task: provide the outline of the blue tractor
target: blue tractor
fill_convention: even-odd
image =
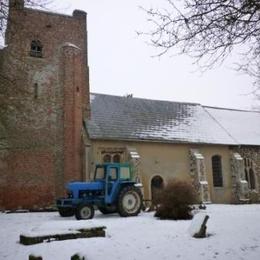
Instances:
[[[57,199],[56,204],[60,214],[63,217],[71,216],[75,215],[76,219],[91,219],[94,215],[94,208],[98,208],[103,214],[106,214],[118,212],[121,217],[135,216],[139,214],[143,203],[142,198],[142,194],[140,188],[141,185],[133,181],[133,175],[129,164],[115,163],[105,163],[96,165],[94,177],[94,180],[89,182],[71,182],[66,185],[68,197]]]

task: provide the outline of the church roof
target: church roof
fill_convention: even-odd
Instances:
[[[205,107],[199,104],[152,100],[137,98],[116,96],[100,94],[91,94],[91,119],[87,123],[87,129],[90,139],[115,140],[144,141],[150,141],[170,143],[192,143],[237,145],[241,144],[250,145],[260,145],[260,113],[256,112]]]
[[[229,133],[238,144],[245,145],[260,145],[260,112],[252,111],[246,111],[240,110],[228,109],[209,107],[204,107],[206,111],[214,117],[214,119],[218,121],[221,126]]]

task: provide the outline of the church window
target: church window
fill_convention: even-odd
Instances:
[[[30,56],[34,57],[38,57],[41,58],[42,56],[42,50],[43,48],[41,42],[37,40],[33,40],[31,43],[31,45]]]
[[[216,155],[212,157],[212,165],[213,179],[213,183],[214,187],[223,187],[223,183],[222,168],[221,156],[217,155]]]
[[[254,170],[253,172],[252,168],[250,168],[249,173],[249,185],[250,183],[249,188],[252,190],[256,188],[255,183],[255,179]]]
[[[105,154],[103,157],[103,163],[110,163],[111,161],[111,155],[109,154]]]
[[[119,154],[108,153],[104,155],[103,158],[103,162],[106,163],[120,163],[121,159],[121,158],[120,154]]]
[[[120,155],[119,154],[115,154],[113,157],[113,162],[116,163],[120,163]]]
[[[101,158],[101,162],[106,163],[120,163],[124,162],[124,148],[118,147],[109,147],[105,148],[101,148],[100,150]]]
[[[246,168],[245,171],[245,178],[248,183],[249,181],[248,176],[248,172]]]
[[[254,170],[253,165],[253,160],[246,158],[244,160],[244,166],[245,178],[248,183],[248,187],[251,191],[252,190],[256,189],[256,179]]]

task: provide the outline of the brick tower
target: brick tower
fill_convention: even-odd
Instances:
[[[86,12],[75,10],[71,16],[48,12],[34,9],[26,8],[23,0],[10,0],[9,16],[5,39],[6,47],[0,52],[0,74],[5,75],[6,81],[1,80],[1,87],[9,87],[8,98],[9,103],[6,123],[7,135],[7,146],[4,151],[0,151],[0,208],[25,208],[42,207],[50,205],[54,202],[55,197],[62,196],[64,192],[64,184],[71,180],[82,180],[84,175],[84,162],[83,121],[89,114],[89,80],[87,54]]]

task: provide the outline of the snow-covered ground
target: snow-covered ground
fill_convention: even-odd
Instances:
[[[87,260],[112,260],[116,259],[133,260],[145,259],[154,260],[172,259],[190,260],[204,259],[235,260],[260,260],[260,205],[208,205],[206,212],[210,217],[207,224],[208,228],[207,232],[209,236],[203,239],[196,239],[191,237],[188,231],[191,221],[179,221],[159,220],[153,217],[153,213],[141,213],[138,217],[122,218],[116,214],[103,216],[97,211],[94,219],[86,221],[78,221],[73,218],[60,218],[57,213],[40,213],[0,214],[0,259],[21,260],[27,260],[29,254],[41,255],[44,260],[64,260],[69,259],[73,254],[78,253],[85,255]],[[19,235],[23,233],[46,233],[56,231],[64,231],[64,229],[73,229],[92,226],[106,226],[106,238],[93,238],[70,240],[45,243],[30,246],[26,246],[19,244]]]

